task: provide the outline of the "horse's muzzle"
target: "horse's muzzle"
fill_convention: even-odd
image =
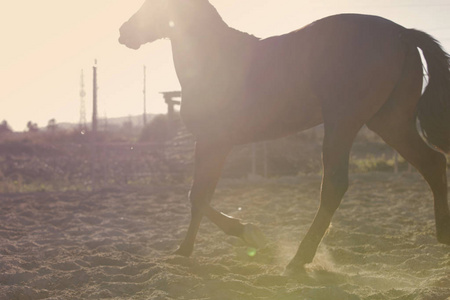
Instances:
[[[122,35],[121,34],[118,40],[120,44],[124,45],[129,48],[136,50],[140,48],[141,44],[132,40],[132,39],[127,38]]]
[[[127,30],[127,23],[125,23],[120,27],[119,32],[119,38],[118,40],[120,44],[124,45],[129,48],[134,49],[136,50],[140,48],[141,44],[141,43],[131,36],[130,37],[130,32],[129,27]]]

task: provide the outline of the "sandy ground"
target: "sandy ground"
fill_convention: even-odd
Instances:
[[[296,276],[283,276],[284,267],[294,254],[314,215],[318,205],[320,176],[288,178],[256,182],[240,181],[223,181],[215,194],[214,206],[228,214],[259,225],[270,241],[267,247],[250,256],[251,251],[238,239],[226,236],[207,220],[202,223],[193,257],[187,258],[170,255],[184,235],[189,219],[189,205],[187,199],[188,186],[121,191],[112,190],[93,193],[39,193],[8,195],[0,195],[0,299],[285,299],[448,299],[450,295],[450,247],[436,243],[431,193],[422,178],[416,174],[371,173],[350,176],[352,184],[335,216],[331,230],[322,243],[314,262]]]

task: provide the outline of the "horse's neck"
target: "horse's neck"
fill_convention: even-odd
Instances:
[[[171,40],[175,67],[181,84],[183,88],[187,85],[199,83],[203,81],[206,85],[209,80],[217,81],[217,76],[236,76],[232,74],[231,67],[239,65],[239,60],[244,60],[249,54],[253,46],[258,39],[245,33],[236,30],[229,27],[221,20],[211,20],[206,24],[199,23],[192,26],[187,31],[183,28],[175,28]],[[198,20],[205,20],[200,18]]]

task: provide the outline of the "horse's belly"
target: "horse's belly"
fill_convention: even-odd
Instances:
[[[281,80],[277,77],[269,76],[254,82],[247,82],[243,91],[230,96],[222,93],[212,94],[208,97],[183,92],[183,102],[181,108],[181,114],[187,128],[199,138],[208,139],[218,139],[228,141],[234,144],[243,144],[261,140],[274,139],[289,135],[318,125],[323,122],[321,102],[312,90],[309,83],[304,76],[291,76],[288,82]]]
[[[287,110],[285,114],[281,115],[278,122],[286,124],[286,126],[291,127],[297,132],[311,128],[322,123],[323,121],[321,104],[318,100],[315,102],[312,101],[302,102],[297,106],[295,106]]]
[[[246,115],[241,115],[241,119],[230,124],[234,133],[233,140],[237,143],[244,143],[262,140],[279,138],[304,130],[311,128],[323,122],[321,104],[313,95],[306,94],[301,96],[290,99],[286,98],[267,99],[266,101],[255,102],[253,108],[246,111]]]

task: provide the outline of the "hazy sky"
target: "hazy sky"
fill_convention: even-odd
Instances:
[[[143,0],[13,0],[0,2],[0,35],[1,39],[0,66],[0,121],[6,119],[16,132],[24,130],[28,121],[37,122],[39,126],[46,126],[48,121],[54,117],[58,122],[79,122],[79,107],[80,75],[82,68],[85,74],[86,104],[87,120],[91,119],[92,93],[92,67],[94,59],[98,59],[99,94],[99,116],[111,117],[141,114],[142,100],[143,65],[147,65],[147,103],[149,112],[165,112],[165,106],[159,92],[179,89],[172,62],[169,42],[163,40],[147,45],[136,51],[128,49],[118,43],[118,29],[142,4]],[[450,0],[311,0],[210,0],[229,25],[260,37],[266,37],[291,31],[327,15],[346,12],[356,12],[380,15],[407,27],[413,27],[428,32],[441,41],[446,50],[450,51]]]

